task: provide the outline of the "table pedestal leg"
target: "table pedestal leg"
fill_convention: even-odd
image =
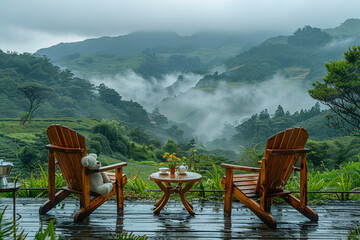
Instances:
[[[191,208],[192,210],[193,208],[193,207],[191,203],[185,199],[187,203]]]
[[[161,211],[168,201],[171,193],[171,189],[169,187],[165,187],[161,182],[155,182],[164,193],[164,194],[161,199],[161,200],[154,204],[158,207],[154,210],[155,215]]]
[[[189,182],[186,187],[184,187],[185,183],[179,183],[177,187],[173,187],[170,183],[165,182],[164,185],[162,182],[158,181],[154,181],[164,193],[164,194],[160,200],[153,205],[157,208],[154,211],[155,215],[161,211],[168,201],[171,194],[176,192],[177,193],[178,193],[184,206],[189,213],[190,214],[195,216],[195,212],[193,211],[193,207],[185,197],[185,193],[187,192],[194,186],[195,182]]]
[[[189,214],[194,215],[195,215],[195,212],[193,210],[193,206],[189,203],[185,197],[185,193],[189,191],[195,183],[193,182],[189,183],[188,184],[184,189],[180,189],[178,192],[182,201],[182,202],[186,209],[189,213]]]
[[[158,207],[164,199],[165,197],[165,193],[160,200],[153,205],[156,207]]]

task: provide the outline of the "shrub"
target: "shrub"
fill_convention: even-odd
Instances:
[[[111,149],[115,152],[119,152],[124,155],[128,157],[129,149],[129,142],[127,138],[124,133],[125,129],[121,126],[115,121],[108,121],[104,120],[99,124],[97,125],[92,128],[93,133],[99,133],[106,137],[110,145]]]
[[[33,168],[33,166],[36,162],[38,160],[38,156],[37,151],[33,148],[26,145],[26,146],[23,147],[17,155],[16,155],[26,167]]]

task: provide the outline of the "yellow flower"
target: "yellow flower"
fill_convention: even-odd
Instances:
[[[165,163],[161,162],[160,165],[165,165]]]
[[[183,159],[186,160],[186,158],[187,157],[183,156]]]

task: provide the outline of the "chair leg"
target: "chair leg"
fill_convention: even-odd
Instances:
[[[270,212],[271,208],[271,197],[267,195],[266,195],[265,191],[260,191],[260,206],[262,210],[266,212]]]
[[[224,215],[227,216],[231,216],[232,204],[233,186],[233,173],[234,175],[233,169],[226,168],[226,178],[223,178],[222,181],[222,187],[223,187],[225,191],[224,202]]]
[[[54,207],[58,204],[64,199],[70,195],[70,192],[63,190],[61,190],[57,193],[56,194],[54,200],[49,200],[44,203],[39,209],[39,213],[40,215],[45,214]]]
[[[82,221],[87,217],[93,212],[106,201],[115,193],[116,189],[114,186],[112,190],[108,195],[97,197],[91,200],[90,204],[88,206],[81,209],[75,214],[74,218],[74,222],[76,222],[77,223]]]
[[[126,175],[122,175],[122,171],[119,171],[116,175],[116,176],[120,176],[119,182],[119,184],[116,184],[117,191],[116,195],[117,201],[117,213],[119,214],[123,214],[124,210],[124,201],[123,192],[123,188],[127,180],[127,179]]]
[[[248,208],[257,216],[269,227],[273,229],[275,229],[277,224],[275,220],[268,212],[264,211],[256,201],[247,197],[247,196],[238,189],[236,188],[234,188],[233,193],[235,197],[239,199],[240,203],[241,202]]]
[[[281,196],[283,199],[297,210],[306,217],[313,221],[318,221],[318,217],[317,213],[308,206],[306,204],[305,208],[302,208],[300,202],[301,201],[294,196],[295,195],[289,194],[287,195]]]

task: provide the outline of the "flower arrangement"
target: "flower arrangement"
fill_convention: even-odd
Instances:
[[[180,164],[181,160],[182,159],[178,157],[177,158],[176,153],[168,154],[170,153],[166,152],[165,153],[163,156],[164,159],[166,159],[167,163],[163,163],[163,162],[159,165],[166,165],[170,168],[174,168],[178,166]],[[186,161],[186,157],[182,157],[184,161],[185,159]]]

